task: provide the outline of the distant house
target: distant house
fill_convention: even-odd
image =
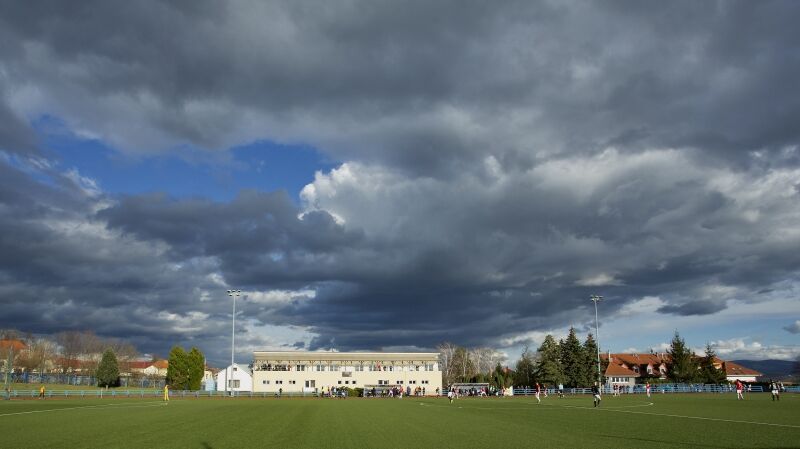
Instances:
[[[608,353],[601,354],[601,358],[607,365],[605,376],[607,385],[621,385],[626,386],[645,382],[647,378],[665,380],[668,374],[669,355],[665,353],[654,353],[644,354]],[[761,373],[730,361],[715,358],[714,363],[715,368],[723,370],[726,374],[727,381],[732,382],[738,379],[747,382],[754,382]]]
[[[140,361],[130,362],[130,366],[131,372],[140,373],[144,375],[158,377],[166,377],[168,366],[168,360],[157,360],[155,361]]]
[[[248,367],[234,363],[233,365],[221,370],[217,373],[216,382],[217,391],[251,392],[253,387],[252,373]]]
[[[743,366],[731,361],[721,361],[722,368],[726,374],[726,379],[730,382],[734,382],[739,379],[743,382],[755,382],[757,377],[762,376],[762,373]]]
[[[206,364],[204,371],[203,378],[201,382],[203,387],[202,389],[205,391],[214,391],[216,387],[216,382],[215,377],[219,370],[215,368],[210,367]]]

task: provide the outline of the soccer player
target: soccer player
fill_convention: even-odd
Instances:
[[[454,397],[454,391],[451,389],[450,388],[447,395],[450,403],[452,404]]]
[[[646,393],[648,398],[652,397],[651,396],[651,387],[649,382],[647,382],[646,385]]]
[[[558,386],[558,394],[559,398],[564,398],[564,390],[563,383],[559,383]]]
[[[540,397],[541,387],[539,383],[537,382],[535,386],[535,396],[538,404],[539,403],[541,402]]]
[[[169,388],[168,384],[165,384],[163,391],[163,400],[166,402],[170,401],[169,400]]]
[[[593,399],[594,407],[598,407],[600,405],[601,397],[600,390],[597,382],[596,381],[592,387],[591,386],[591,390],[593,397]]]
[[[743,394],[744,386],[740,379],[739,381],[737,378],[735,385],[737,396],[737,400],[742,400],[744,399]]]
[[[39,397],[40,399],[44,399],[45,397],[45,388],[42,384],[39,390]]]
[[[772,395],[772,400],[775,401],[779,401],[780,399],[780,391],[778,383],[773,380],[770,384],[771,391]]]

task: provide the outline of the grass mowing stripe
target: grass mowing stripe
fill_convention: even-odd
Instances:
[[[74,407],[68,407],[53,409],[37,410],[33,410],[21,412],[16,412],[0,414],[0,417],[17,415],[21,415],[50,412],[61,411],[84,409],[109,408],[109,407],[122,408],[135,408],[152,407],[160,405],[166,405],[166,403],[160,402],[153,402],[148,405],[143,405],[139,404],[135,405],[118,403],[114,404],[93,405]]]
[[[607,412],[625,413],[647,415],[676,418],[715,421],[732,423],[758,425],[780,427],[793,428],[800,429],[800,425],[794,425],[774,423],[769,423],[750,421],[725,419],[719,418],[702,417],[648,412],[644,412],[596,407],[573,406],[565,405],[561,405],[560,407],[575,409],[592,410],[597,410]],[[558,405],[551,405],[558,408]]]

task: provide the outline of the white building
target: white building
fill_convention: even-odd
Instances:
[[[235,363],[222,370],[217,373],[216,382],[217,391],[249,392],[253,391],[253,377],[248,367]],[[230,381],[227,379],[230,375]]]
[[[267,352],[256,351],[254,355],[253,376],[253,392],[277,392],[281,390],[286,393],[327,391],[330,387],[367,388],[383,389],[391,387],[399,387],[414,394],[435,395],[442,389],[442,374],[440,369],[438,353],[391,353],[369,352],[317,352],[295,351]]]

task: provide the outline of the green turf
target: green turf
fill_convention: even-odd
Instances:
[[[588,396],[544,399],[540,405],[530,398],[459,399],[452,405],[445,399],[267,399],[229,398],[172,400],[166,405],[152,399],[65,399],[0,401],[0,447],[31,448],[47,447],[114,448],[324,448],[616,448],[800,448],[800,395],[785,395],[780,402],[773,403],[767,394],[753,394],[744,401],[736,401],[733,394],[710,395],[656,395],[650,400],[641,396],[605,397],[601,408],[594,409]]]

